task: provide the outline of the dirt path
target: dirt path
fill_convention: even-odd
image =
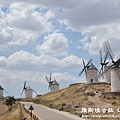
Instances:
[[[90,101],[94,103],[96,107],[106,108],[111,107],[111,104],[100,101],[99,95],[100,97],[101,93],[96,93],[96,95],[94,97],[90,96],[89,97],[89,101]]]

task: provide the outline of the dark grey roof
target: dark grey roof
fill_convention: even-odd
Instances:
[[[93,64],[92,62],[88,69],[96,69],[97,71],[97,69]]]
[[[1,87],[0,85],[0,90],[5,90]]]
[[[53,83],[51,84],[55,85],[59,85],[59,83],[54,79]]]

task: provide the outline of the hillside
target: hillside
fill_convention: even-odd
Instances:
[[[4,104],[5,100],[4,99],[0,99],[0,120],[19,120],[20,118],[20,112],[19,105],[17,104],[13,105],[12,109],[10,110],[8,110],[8,107]]]
[[[31,118],[29,114],[25,111],[22,105],[21,104],[21,108],[19,102],[15,101],[17,102],[12,106],[10,110],[8,108],[4,103],[5,103],[6,98],[0,98],[0,120],[20,120],[24,118],[27,118],[27,120],[31,120]]]
[[[83,84],[77,83],[78,84],[73,84],[66,88],[58,91],[52,92],[50,92],[46,94],[39,96],[35,97],[37,98],[32,99],[32,102],[39,104],[42,104],[51,108],[54,108],[60,110],[65,111],[76,114],[77,115],[81,117],[90,117],[92,120],[93,118],[93,114],[95,114],[95,110],[97,107],[97,109],[100,108],[100,110],[102,110],[104,108],[110,108],[114,110],[114,113],[116,116],[118,114],[117,110],[119,106],[120,108],[120,92],[110,94],[112,93],[108,92],[110,91],[110,84],[106,83]],[[89,112],[80,113],[85,109],[89,110]],[[100,111],[101,112],[96,114],[99,115],[105,114],[105,113],[102,112],[104,111]],[[106,110],[106,113],[108,115],[112,115],[113,113],[113,112],[109,112],[108,114]],[[112,119],[110,120],[114,120],[114,119],[110,117]],[[94,108],[94,111],[91,110],[93,110]],[[90,116],[91,114],[92,116]],[[86,116],[83,116],[84,115]]]

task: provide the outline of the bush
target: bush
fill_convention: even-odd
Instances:
[[[62,103],[61,106],[65,106],[66,104],[67,103]]]
[[[64,111],[64,107],[60,107],[59,110],[60,111]]]
[[[12,106],[14,103],[15,105],[16,99],[14,97],[14,96],[7,98],[5,102],[5,106],[6,104],[9,108],[10,111]]]

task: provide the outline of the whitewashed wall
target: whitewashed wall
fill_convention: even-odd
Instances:
[[[106,71],[104,74],[104,80],[105,80],[105,82],[111,83],[111,69],[107,70],[110,66],[106,66],[104,67],[104,71]],[[107,70],[107,71],[106,70]]]
[[[55,85],[54,84],[50,85],[50,89],[51,93],[53,91],[59,90],[59,85]]]
[[[32,89],[26,89],[25,92],[25,98],[32,98],[33,97],[33,93]]]
[[[89,83],[94,83],[98,82],[98,71],[95,69],[88,69],[87,71],[87,75],[86,82]],[[92,80],[93,80],[93,81],[92,82]]]
[[[120,80],[117,74],[116,75],[116,71],[120,76],[120,68],[115,68],[114,66],[111,70],[111,90],[112,92],[120,90]]]
[[[0,98],[4,97],[3,96],[3,90],[0,90]]]

